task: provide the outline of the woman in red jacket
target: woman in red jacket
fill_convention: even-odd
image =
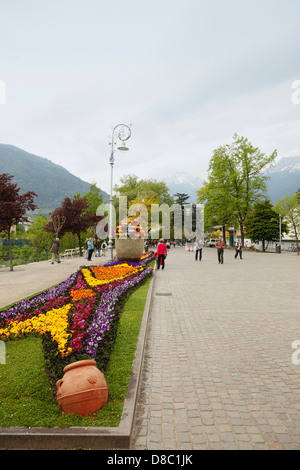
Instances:
[[[164,262],[165,258],[167,255],[167,249],[166,244],[165,244],[163,239],[160,239],[158,244],[156,253],[157,255],[157,269],[160,269],[160,264],[162,265],[162,269],[164,269]]]

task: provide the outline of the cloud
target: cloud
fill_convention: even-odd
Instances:
[[[298,79],[298,22],[300,7],[298,0],[253,1],[247,4],[236,0],[221,1],[189,0],[154,0],[148,4],[139,0],[124,2],[120,0],[55,1],[45,4],[29,1],[3,5],[0,44],[4,45],[0,80],[6,84],[6,105],[0,105],[1,142],[12,144],[58,163],[86,181],[96,181],[104,190],[109,190],[110,167],[108,162],[112,129],[118,123],[132,124],[132,136],[128,144],[131,150],[124,155],[117,153],[114,173],[116,183],[122,174],[134,173],[141,177],[162,178],[171,171],[188,171],[204,178],[213,149],[230,142],[235,132],[245,136],[267,154],[278,148],[280,156],[300,154],[298,139],[300,107],[291,102],[292,82]]]

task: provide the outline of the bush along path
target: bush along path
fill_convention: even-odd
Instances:
[[[56,383],[63,375],[63,368],[70,363],[84,359],[96,359],[97,367],[104,373],[108,365],[110,356],[113,349],[117,331],[118,323],[124,304],[131,293],[145,282],[152,274],[152,268],[146,265],[154,259],[154,252],[150,251],[142,255],[140,262],[121,262],[116,258],[113,262],[100,266],[83,267],[62,283],[31,298],[17,303],[8,309],[0,312],[0,339],[6,341],[22,339],[31,336],[41,337],[47,373],[49,377],[54,396],[56,392]]]

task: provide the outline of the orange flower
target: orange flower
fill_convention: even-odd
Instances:
[[[123,279],[132,274],[138,273],[138,272],[143,270],[143,266],[131,266],[126,263],[107,267],[101,266],[91,267],[91,271],[87,269],[82,269],[86,282],[92,287],[110,283],[119,280]]]
[[[72,290],[71,292],[72,300],[75,302],[84,298],[89,297],[94,297],[96,294],[91,290],[93,289],[89,289],[79,288],[81,289]]]

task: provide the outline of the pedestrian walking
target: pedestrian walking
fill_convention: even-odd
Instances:
[[[101,246],[101,251],[103,256],[107,255],[106,254],[107,245],[105,241],[104,240]]]
[[[192,245],[191,240],[188,240],[187,243],[186,247],[187,245],[187,251],[190,252],[192,247]]]
[[[101,255],[101,243],[99,239],[97,238],[95,241],[95,255],[96,257],[100,257]]]
[[[242,246],[240,240],[241,239],[238,239],[235,245],[235,260],[238,256],[238,254],[241,260],[242,258]]]
[[[203,240],[201,239],[196,239],[195,247],[196,249],[195,258],[196,262],[199,254],[199,261],[203,260],[202,259]]]
[[[92,254],[94,249],[93,239],[91,238],[89,238],[87,242],[88,254],[88,261],[91,261]]]
[[[59,263],[61,262],[59,258],[60,250],[59,238],[55,238],[57,239],[52,243],[51,248],[52,258],[51,263],[54,264],[55,260]]]
[[[218,259],[219,264],[223,264],[224,260],[224,250],[225,246],[226,246],[224,241],[223,240],[222,236],[220,236],[218,241],[217,241],[215,246],[216,246],[217,249]]]
[[[158,244],[157,247],[156,255],[157,261],[157,267],[158,271],[160,269],[160,265],[162,265],[162,270],[164,269],[165,265],[165,259],[167,255],[167,249],[166,244],[165,244],[163,239],[160,239]]]

